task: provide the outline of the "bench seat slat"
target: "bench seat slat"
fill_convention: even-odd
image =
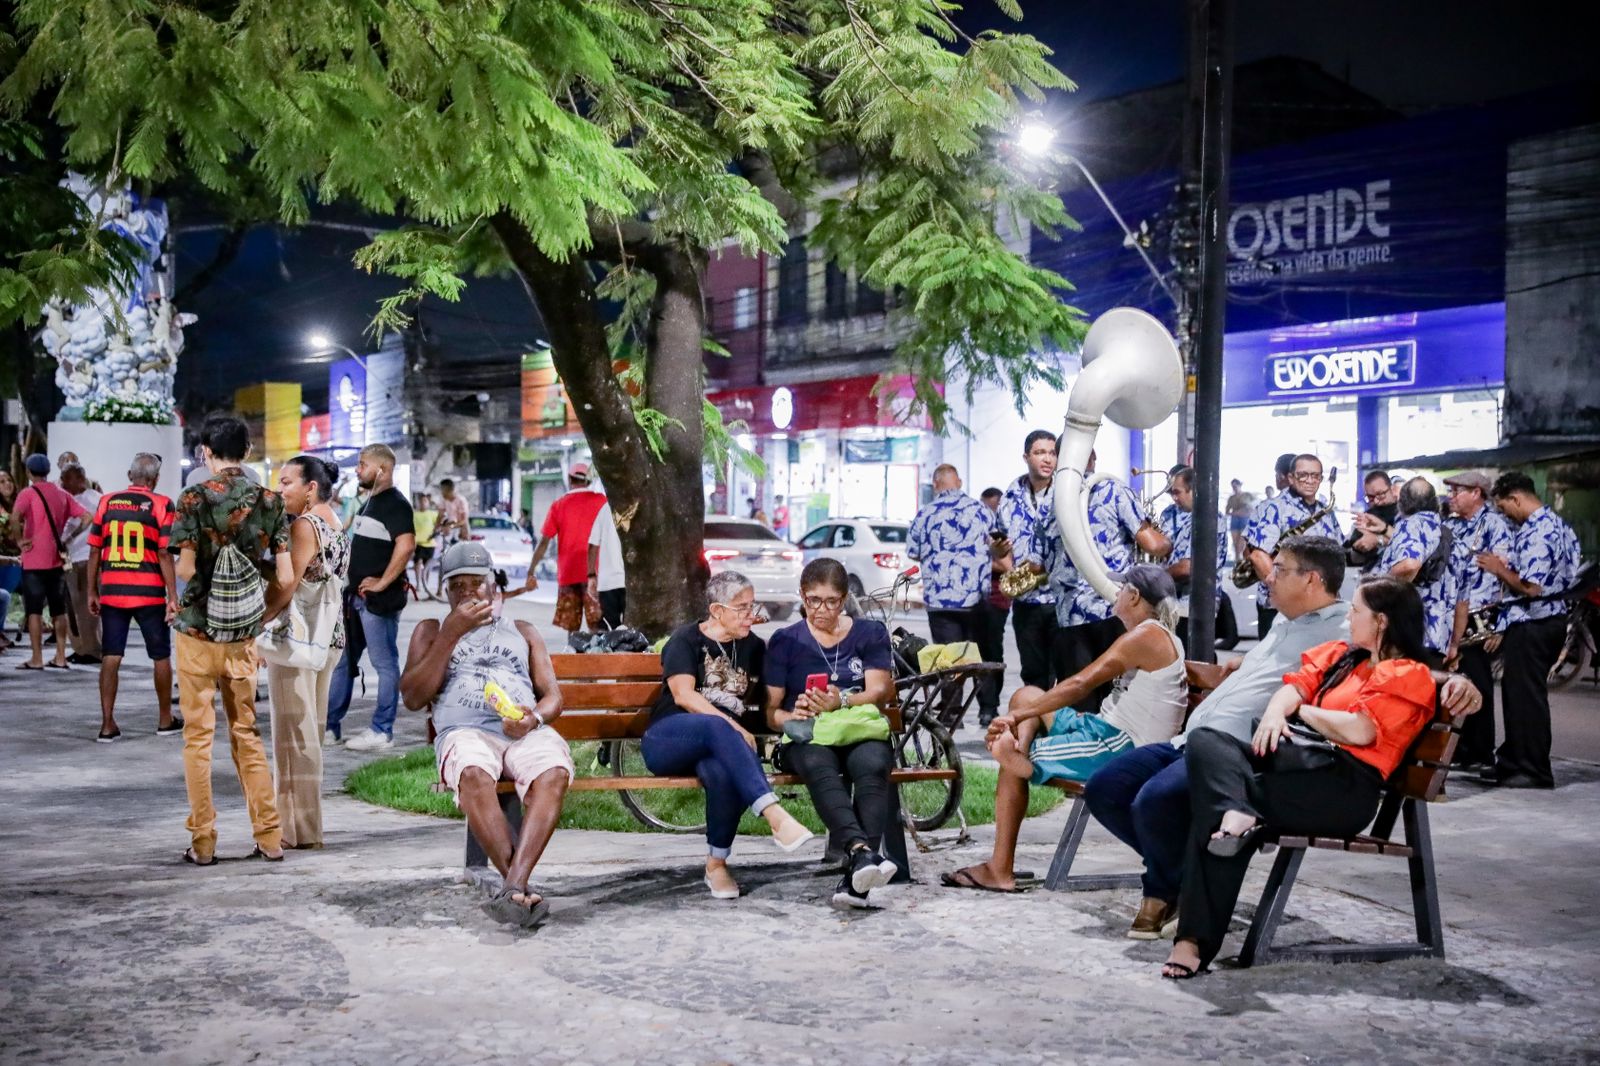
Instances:
[[[551,659],[558,681],[581,680],[652,680],[659,683],[661,679],[660,655],[652,652],[635,653],[553,653]]]
[[[561,686],[563,710],[634,710],[653,706],[662,691],[661,682],[630,682],[584,683],[566,683]]]

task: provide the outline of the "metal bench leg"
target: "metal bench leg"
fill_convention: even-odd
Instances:
[[[1407,844],[1414,850],[1408,861],[1418,943],[1422,949],[1418,954],[1422,956],[1443,958],[1445,954],[1442,921],[1437,889],[1437,880],[1426,805],[1409,798],[1402,807]]]
[[[1305,853],[1301,848],[1282,848],[1276,858],[1257,908],[1243,948],[1239,956],[1240,966],[1247,967],[1258,963],[1265,964],[1268,960],[1273,939]]]
[[[523,813],[523,806],[519,797],[513,792],[497,794],[501,809],[510,827],[512,838],[514,842],[520,835]],[[489,866],[488,857],[469,828],[466,832],[466,841],[464,866],[468,870],[481,869]]]
[[[1085,800],[1081,796],[1075,797],[1059,842],[1044,881],[1044,889],[1052,891],[1088,891],[1120,888],[1139,887],[1143,881],[1138,873],[1072,875],[1070,871],[1091,816]]]

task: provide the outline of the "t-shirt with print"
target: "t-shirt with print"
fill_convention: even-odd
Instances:
[[[350,529],[352,546],[347,588],[354,593],[366,577],[381,578],[390,565],[396,539],[403,535],[416,535],[413,511],[408,499],[398,490],[392,487],[370,496],[358,513]],[[375,614],[386,615],[399,613],[406,604],[406,584],[403,572],[389,586],[378,592],[369,593],[364,599],[366,609]]]
[[[695,681],[695,690],[736,720],[746,708],[760,705],[764,698],[761,685],[766,647],[760,637],[750,634],[732,641],[719,642],[705,635],[698,624],[688,624],[674,631],[661,653],[663,678],[689,674]],[[689,713],[677,704],[668,686],[663,686],[663,691],[651,713],[652,723],[674,714]]]
[[[132,486],[125,490],[107,494],[101,499],[88,536],[88,545],[100,558],[99,583],[100,600],[105,606],[130,610],[148,606],[160,606],[166,602],[166,587],[160,563],[170,544],[173,519],[172,500],[141,486]]]
[[[181,553],[185,548],[195,551],[196,577],[186,584],[174,626],[180,632],[202,640],[210,640],[205,611],[210,589],[210,578],[218,553],[230,542],[261,569],[264,579],[272,574],[269,558],[290,549],[289,524],[279,495],[248,480],[239,468],[228,468],[198,484],[184,489],[179,497],[170,539],[171,550]],[[250,631],[232,633],[236,641],[259,635],[260,622]]]
[[[865,674],[868,669],[892,670],[892,655],[888,631],[881,622],[856,618],[844,639],[833,647],[825,648],[817,641],[803,620],[778,631],[773,636],[767,652],[765,678],[766,685],[784,689],[782,708],[792,710],[799,694],[804,691],[807,676],[820,673],[829,675],[832,683],[845,693],[862,690],[865,685]]]

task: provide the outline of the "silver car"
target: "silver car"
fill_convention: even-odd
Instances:
[[[532,538],[509,518],[496,514],[474,514],[469,517],[469,539],[482,543],[489,551],[495,567],[506,572],[508,581],[519,582],[525,579],[532,554]]]
[[[803,562],[802,553],[758,521],[730,516],[716,515],[706,517],[704,531],[704,554],[712,575],[731,569],[743,574],[753,585],[757,603],[762,604],[775,622],[789,618],[800,602],[799,585]]]
[[[914,564],[906,554],[909,524],[875,518],[834,518],[815,526],[797,542],[807,563],[819,557],[836,558],[845,568],[850,593],[858,597],[890,587],[899,573]],[[921,583],[919,578],[910,588],[909,597],[912,602],[921,602]]]

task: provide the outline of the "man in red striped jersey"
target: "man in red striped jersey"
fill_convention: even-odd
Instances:
[[[174,563],[168,549],[173,517],[172,500],[152,491],[160,476],[161,457],[148,453],[137,453],[129,471],[130,487],[101,498],[89,535],[90,550],[87,580],[90,612],[101,619],[103,657],[100,665],[101,729],[97,740],[108,744],[121,736],[113,715],[117,695],[119,671],[131,625],[138,624],[149,657],[154,661],[158,714],[158,735],[180,734],[184,723],[171,712],[172,670],[169,624],[177,610]]]

